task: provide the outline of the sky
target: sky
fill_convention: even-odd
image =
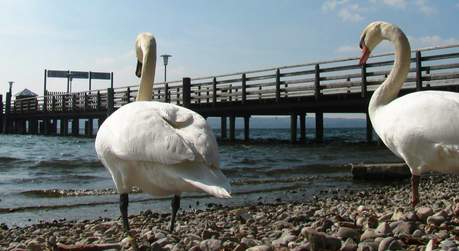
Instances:
[[[138,84],[138,80],[134,75],[136,63],[134,45],[136,34],[146,31],[153,33],[157,42],[158,55],[167,53],[172,55],[168,67],[168,80],[177,80],[186,77],[198,77],[258,69],[359,55],[358,41],[362,29],[371,21],[382,20],[396,24],[403,29],[409,38],[413,48],[459,43],[459,0],[336,0],[316,1],[294,0],[195,0],[191,1],[165,0],[77,0],[0,0],[0,94],[6,93],[9,81],[14,81],[13,94],[27,88],[41,95],[43,91],[43,81],[44,69],[113,72],[115,87]],[[51,79],[48,83],[48,91],[65,91],[66,79]],[[73,80],[73,91],[88,89],[87,80]],[[163,62],[158,59],[156,81],[163,81]],[[108,88],[109,81],[94,81],[93,89]]]

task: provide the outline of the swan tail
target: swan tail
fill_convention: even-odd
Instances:
[[[229,189],[219,186],[214,185],[210,185],[204,184],[200,182],[187,179],[184,179],[184,181],[185,181],[191,185],[209,194],[219,198],[231,198],[231,193],[230,195]]]
[[[207,166],[203,164],[199,164],[192,167],[189,166],[185,168],[176,169],[176,171],[179,171],[179,175],[183,181],[191,186],[196,189],[202,191],[219,198],[231,198],[231,187],[229,181],[219,168],[212,168]]]

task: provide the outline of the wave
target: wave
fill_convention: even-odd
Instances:
[[[37,177],[29,178],[19,178],[13,179],[9,182],[11,183],[20,184],[40,184],[52,182],[67,183],[85,183],[92,182],[96,180],[102,180],[107,178],[105,177],[96,176],[90,175],[74,175],[76,174],[68,175],[52,175],[54,176],[47,175],[50,173],[42,173],[46,175]]]
[[[30,167],[35,168],[83,168],[81,167],[88,168],[103,168],[103,166],[99,160],[92,160],[76,159],[72,160],[72,159],[67,160],[57,159],[55,160],[45,160],[36,162],[35,164]]]
[[[267,176],[272,176],[276,175],[278,177],[279,174],[285,175],[302,174],[317,174],[349,172],[351,168],[350,164],[348,165],[337,165],[317,164],[312,165],[304,165],[294,166],[283,168],[273,168],[268,166],[256,167],[237,167],[225,169],[222,169],[223,173],[228,176],[234,176],[238,177],[246,175],[255,174],[263,174]]]
[[[62,209],[69,208],[75,208],[89,206],[93,206],[114,204],[118,204],[120,202],[117,200],[115,201],[103,201],[83,203],[68,204],[54,205],[41,205],[20,207],[8,208],[0,208],[0,214],[12,213],[29,211],[42,210]],[[295,184],[284,186],[255,189],[233,192],[232,195],[242,195],[262,193],[266,193],[279,191],[283,191],[294,190],[300,188],[304,184]],[[159,198],[135,199],[129,201],[129,203],[139,203],[151,201],[159,201],[170,200],[170,197],[161,197]],[[192,198],[196,199],[201,198],[209,198],[213,196],[206,194],[187,194],[182,196],[182,198]]]

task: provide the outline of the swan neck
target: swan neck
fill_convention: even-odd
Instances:
[[[143,55],[144,55],[143,60],[141,74],[140,84],[138,94],[136,100],[139,101],[152,101],[153,85],[155,74],[156,60],[156,56],[154,51],[149,49],[145,49]]]
[[[369,108],[370,117],[374,114],[377,109],[389,103],[396,98],[407,77],[410,67],[411,55],[411,51],[409,43],[407,38],[403,32],[397,30],[397,32],[392,32],[384,37],[393,43],[395,48],[395,55],[394,64],[392,69],[390,73],[386,79],[375,91],[372,96],[370,101]]]

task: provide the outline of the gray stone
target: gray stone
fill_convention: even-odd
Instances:
[[[425,234],[422,230],[418,229],[417,229],[413,232],[412,236],[416,238],[420,238],[421,237]]]
[[[356,251],[358,247],[358,246],[355,241],[351,238],[348,238],[342,245],[340,251]]]
[[[401,222],[401,223],[397,225],[397,227],[393,230],[393,234],[397,235],[400,234],[412,234],[416,227],[414,226],[416,225],[411,222]]]
[[[378,249],[378,243],[371,241],[367,241],[363,242],[360,242],[358,245],[357,251],[377,251]]]
[[[416,210],[416,214],[419,219],[420,220],[424,222],[426,221],[428,217],[433,215],[434,213],[432,208],[428,207],[421,207]]]
[[[446,220],[445,217],[438,215],[434,215],[427,218],[427,224],[431,224],[437,226],[441,225]]]
[[[318,232],[315,230],[311,228],[304,228],[301,232],[305,235],[309,242],[311,246],[310,247],[312,251],[317,250],[328,250],[330,251],[339,250],[341,246],[341,241],[337,238],[328,235],[324,233]]]
[[[444,240],[439,244],[439,248],[440,247],[444,250],[448,250],[450,248],[456,248],[457,246],[454,241],[453,241],[449,239],[445,240]]]
[[[243,251],[247,249],[248,247],[246,244],[242,243],[238,244],[233,250],[234,251]]]
[[[247,251],[271,251],[274,249],[270,246],[266,245],[257,245],[259,246],[255,246],[247,249]]]
[[[379,236],[375,231],[376,230],[372,229],[368,228],[369,229],[366,229],[364,233],[361,235],[360,240],[361,241],[369,240],[370,239],[374,239]]]
[[[281,237],[277,239],[272,241],[272,246],[276,247],[280,247],[282,246],[286,247],[290,241],[292,241],[296,239],[296,236],[292,234],[289,232],[284,232]]]
[[[348,238],[351,238],[356,241],[359,241],[360,239],[361,234],[359,230],[354,228],[344,227],[340,227],[336,235],[337,236],[344,240]]]
[[[392,237],[385,237],[379,244],[378,251],[393,250],[399,250],[402,248],[400,244],[397,240]]]
[[[221,240],[213,239],[206,239],[208,240],[201,241],[199,246],[202,251],[219,251],[221,248],[222,244]]]
[[[384,236],[389,234],[393,231],[392,230],[387,222],[381,222],[378,226],[375,231],[377,235]]]

